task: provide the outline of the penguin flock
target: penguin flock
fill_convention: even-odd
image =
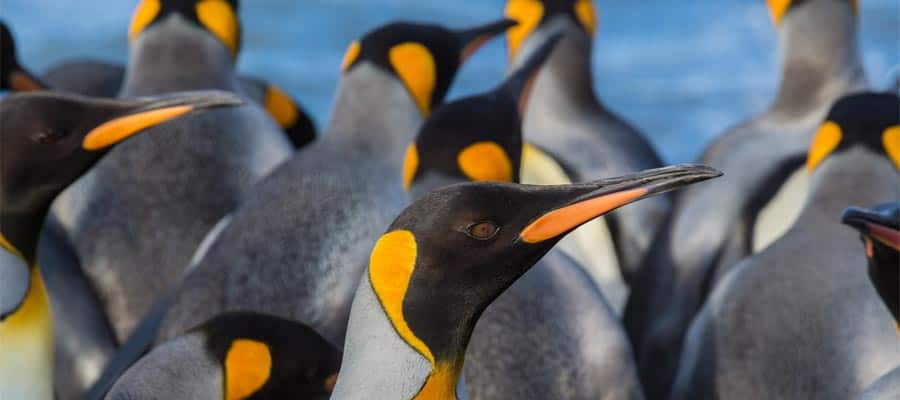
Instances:
[[[124,65],[84,58],[63,61],[40,75],[19,60],[13,20],[0,20],[0,116],[0,400],[273,399],[662,399],[900,399],[900,94],[870,90],[858,51],[858,0],[767,0],[783,57],[778,92],[769,109],[716,137],[694,164],[665,165],[645,134],[605,105],[593,89],[592,48],[599,24],[594,0],[507,0],[495,18],[462,27],[400,20],[373,27],[346,46],[331,110],[320,133],[311,116],[277,83],[237,71],[243,36],[239,0],[135,0]],[[506,78],[458,99],[447,99],[458,72],[485,42],[506,38],[508,61]]]

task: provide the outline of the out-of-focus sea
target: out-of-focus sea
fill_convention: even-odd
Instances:
[[[596,90],[610,107],[644,131],[669,163],[693,160],[709,140],[733,124],[765,109],[777,88],[779,59],[774,28],[763,0],[595,0],[600,20],[593,59]],[[451,27],[463,27],[501,17],[504,0],[244,0],[240,12],[244,26],[244,41],[238,69],[243,73],[262,76],[284,87],[311,112],[320,126],[326,121],[335,87],[340,61],[348,43],[376,26],[395,19],[441,22]],[[53,64],[71,57],[87,57],[124,62],[127,56],[126,32],[136,0],[0,0],[0,17],[10,25],[17,36],[21,63],[39,73]],[[861,0],[861,41],[864,64],[874,88],[887,88],[900,72],[900,0]],[[487,46],[463,68],[450,94],[450,100],[495,86],[505,69],[505,41],[499,39]]]

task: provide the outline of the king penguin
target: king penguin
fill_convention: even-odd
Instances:
[[[839,0],[778,1],[770,0],[769,5],[776,24],[782,61],[780,86],[774,101],[767,110],[727,131],[705,149],[698,162],[719,168],[726,176],[712,185],[693,188],[677,193],[671,215],[661,227],[645,260],[644,272],[633,284],[624,317],[625,325],[635,349],[644,386],[661,392],[647,392],[652,400],[664,395],[674,376],[684,335],[692,319],[703,303],[716,278],[758,246],[753,243],[753,232],[761,211],[769,201],[782,197],[778,192],[794,193],[798,204],[766,219],[790,226],[802,202],[805,178],[801,170],[798,179],[787,179],[802,167],[806,149],[817,127],[835,100],[844,94],[864,89],[866,81],[857,43],[857,19],[855,1]],[[801,183],[799,188],[781,190],[786,181]],[[773,232],[784,228],[768,227]]]
[[[480,316],[491,303],[547,253],[566,234],[583,223],[626,204],[657,194],[718,176],[718,171],[700,166],[674,166],[603,180],[579,184],[540,186],[493,182],[469,182],[448,186],[425,194],[400,213],[372,248],[368,266],[354,298],[339,377],[332,399],[454,399],[466,396],[457,391],[457,383],[464,366],[467,346]]]
[[[111,358],[116,348],[116,342],[99,299],[89,281],[83,274],[78,258],[58,220],[51,215],[46,218],[45,227],[38,242],[37,260],[53,311],[54,367],[54,392],[63,398],[77,398],[99,374],[107,360]],[[0,70],[0,89],[16,92],[29,92],[44,90],[46,85],[20,65],[16,57],[16,50],[13,36],[7,25],[0,21],[0,47],[2,66]]]
[[[520,23],[507,33],[507,42],[511,71],[526,59],[528,54],[554,34],[563,34],[563,38],[534,84],[524,125],[524,139],[557,160],[565,170],[571,171],[570,180],[581,181],[628,173],[662,166],[660,158],[645,137],[632,126],[608,108],[595,93],[591,63],[593,37],[599,27],[593,0],[507,0],[505,14]],[[616,276],[622,286],[632,279],[656,229],[670,207],[666,197],[662,196],[621,209],[603,219],[608,228],[587,242],[582,241],[579,253],[590,254],[586,264],[601,262],[605,266],[619,270],[602,272],[604,276]],[[523,165],[526,179],[533,169],[547,168],[526,152]],[[615,307],[620,311],[624,306],[625,296],[615,295]],[[605,256],[593,254],[605,248],[614,253]],[[612,237],[612,243],[598,244],[603,236]],[[536,175],[544,175],[547,171],[537,171]],[[558,183],[538,181],[533,183]]]
[[[404,151],[428,114],[442,101],[461,64],[487,40],[513,25],[505,20],[466,30],[450,30],[439,26],[410,23],[393,23],[373,30],[348,46],[330,122],[322,139],[305,148],[257,185],[253,195],[236,211],[175,294],[158,339],[168,339],[221,312],[237,309],[263,312],[305,323],[338,346],[343,342],[352,296],[366,265],[366,254],[380,232],[409,200],[400,180]]]
[[[620,323],[596,286],[580,265],[561,251],[553,249],[487,308],[475,327],[466,358],[466,388],[471,399],[643,399],[629,344]],[[555,45],[557,40],[550,40],[500,86],[490,92],[448,103],[430,116],[407,153],[404,167],[406,184],[413,196],[417,198],[435,189],[452,184],[470,181],[518,182],[522,152],[521,107],[527,104],[527,87]],[[573,376],[584,377],[574,382],[567,380]]]
[[[156,348],[127,371],[114,386],[106,398],[110,400],[143,399],[196,400],[287,399],[326,399],[332,391],[336,381],[342,354],[312,329],[299,323],[267,315],[247,312],[231,312],[223,314]]]
[[[239,98],[223,93],[207,92],[128,100],[101,100],[78,96],[50,93],[14,94],[0,101],[0,144],[0,158],[3,162],[0,174],[0,273],[0,399],[53,399],[53,345],[51,307],[40,269],[37,265],[37,250],[41,227],[54,198],[89,169],[116,144],[148,128],[199,110],[240,104]]]
[[[871,209],[852,207],[845,210],[842,219],[843,223],[858,230],[861,235],[868,264],[868,275],[872,284],[892,316],[899,335],[900,333],[900,202],[883,203]],[[890,400],[900,398],[900,365],[868,387],[860,400]],[[900,147],[900,138],[894,138],[894,142]]]
[[[246,101],[243,106],[185,118],[116,148],[83,179],[64,193],[53,208],[76,249],[84,271],[98,291],[118,340],[123,341],[157,298],[179,281],[196,247],[212,227],[246,197],[256,182],[292,154],[292,147],[276,124],[255,104]],[[239,85],[234,69],[234,59],[240,44],[240,28],[236,15],[236,1],[142,0],[136,9],[129,32],[130,46],[129,62],[120,97],[124,98],[193,89],[217,89],[238,92]]]
[[[125,78],[126,70],[125,66],[111,62],[92,59],[83,59],[67,60],[51,67],[39,78],[20,65],[16,57],[14,37],[1,19],[0,22],[0,50],[2,50],[2,68],[0,68],[0,89],[16,91],[45,90],[49,89],[88,96],[113,98],[118,96]],[[312,119],[304,109],[280,87],[261,78],[248,76],[239,76],[239,91],[260,106],[264,107],[271,117],[280,125],[295,148],[300,148],[316,139],[316,127]]]
[[[737,399],[786,398],[855,399],[872,382],[900,363],[900,345],[895,327],[884,314],[884,306],[861,269],[866,262],[851,230],[840,224],[840,213],[849,204],[871,205],[897,199],[900,179],[900,98],[896,94],[864,93],[845,97],[836,102],[809,146],[806,168],[810,175],[810,188],[802,212],[788,232],[763,251],[744,260],[724,276],[690,327],[672,399],[720,398]]]

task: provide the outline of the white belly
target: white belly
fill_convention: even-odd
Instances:
[[[621,273],[612,238],[605,219],[601,217],[582,226],[563,239],[559,245],[560,249],[578,262],[592,278],[601,290],[605,298],[618,316],[622,315],[629,290]],[[526,145],[522,155],[521,182],[527,184],[550,185],[572,183],[566,173],[552,157],[531,146]]]
[[[809,187],[809,174],[803,166],[790,176],[771,200],[761,210],[757,216],[753,229],[753,253],[760,252],[787,232],[794,223],[802,210]]]
[[[19,309],[0,324],[0,399],[33,400],[53,400],[53,349],[52,322],[48,297],[38,268],[34,266],[29,291],[25,301]]]

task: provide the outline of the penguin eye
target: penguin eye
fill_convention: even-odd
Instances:
[[[51,144],[56,143],[63,139],[66,135],[66,133],[60,130],[52,129],[46,129],[39,132],[31,138],[35,141],[42,144]]]
[[[488,240],[493,238],[499,231],[499,227],[490,221],[484,221],[480,222],[477,222],[470,225],[466,228],[465,233],[470,237],[477,240]]]

